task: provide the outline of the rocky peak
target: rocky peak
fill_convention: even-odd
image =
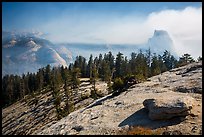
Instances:
[[[155,30],[154,33],[153,37],[164,36],[169,36],[168,32],[164,30]]]
[[[149,39],[147,44],[149,48],[150,47],[153,53],[162,54],[164,54],[162,53],[166,50],[171,52],[171,54],[176,55],[175,51],[173,47],[174,45],[173,46],[173,41],[169,35],[167,31],[163,30],[155,30],[153,36],[150,38]]]

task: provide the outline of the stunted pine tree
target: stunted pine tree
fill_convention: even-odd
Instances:
[[[44,69],[39,69],[39,71],[37,73],[36,78],[36,82],[37,90],[40,91],[42,90],[44,83],[43,70]]]
[[[64,116],[65,116],[72,112],[73,111],[74,111],[73,95],[73,93],[72,95],[73,89],[71,89],[71,78],[69,75],[65,81],[64,87],[65,97],[66,98],[65,101]]]
[[[71,71],[71,85],[72,89],[78,88],[80,84],[80,79],[79,81],[80,74],[81,76],[80,69],[78,68],[73,68]]]
[[[51,83],[51,66],[49,65],[47,65],[45,69],[45,77],[44,75],[45,82],[45,86],[52,84]]]
[[[92,75],[93,61],[93,57],[91,53],[88,63],[87,70],[87,75],[88,75],[90,79],[90,84],[93,84],[91,82],[92,82],[91,78],[92,80]]]
[[[101,73],[102,71],[101,76],[102,80],[108,82],[109,81],[111,76],[111,72],[110,68],[109,63],[104,60],[103,59],[101,66]]]
[[[122,77],[123,72],[124,73],[122,68],[122,64],[124,60],[123,54],[119,52],[116,56],[116,62],[115,66],[116,70],[115,73],[115,77]]]
[[[148,50],[146,50],[146,53],[147,62],[148,70],[148,77],[151,77],[151,66],[152,58],[152,54],[150,48],[150,46]]]
[[[131,72],[132,74],[136,74],[136,60],[137,54],[134,52],[132,52],[131,55],[131,59],[129,61]]]
[[[91,81],[92,80],[93,87],[92,85],[93,90],[92,88],[91,93],[92,98],[96,99],[97,97],[96,90],[97,92],[96,86],[96,82],[98,78],[98,72],[95,64],[93,64],[92,77]]]
[[[148,70],[147,59],[142,52],[142,51],[141,49],[139,54],[137,54],[136,61],[136,67],[135,65],[136,69],[136,74],[133,75],[137,75],[136,76],[138,80],[143,80],[147,78],[148,76]]]
[[[151,75],[154,76],[160,74],[161,72],[160,66],[158,58],[156,54],[154,54],[152,58],[151,69]]]
[[[192,58],[190,54],[187,53],[183,55],[179,58],[178,65],[179,66],[183,66],[193,62],[195,62],[193,58]]]
[[[52,77],[51,84],[51,88],[52,94],[54,101],[54,105],[56,110],[57,118],[60,119],[62,118],[61,113],[62,109],[61,111],[60,105],[61,101],[61,97],[59,92],[59,88],[58,90],[56,82],[54,78],[55,77]]]

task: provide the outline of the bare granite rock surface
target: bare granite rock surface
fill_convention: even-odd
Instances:
[[[71,113],[67,116],[58,121],[55,118],[54,113],[51,113],[52,109],[51,100],[48,96],[39,96],[41,104],[39,104],[35,107],[28,108],[25,102],[18,102],[2,110],[2,134],[14,134],[20,131],[27,133],[25,134],[40,135],[111,135],[120,134],[120,131],[127,130],[133,126],[147,127],[153,130],[161,129],[164,134],[200,135],[202,134],[202,67],[202,61],[197,63],[194,63],[178,68],[172,70],[150,78],[145,82],[133,85],[128,89],[117,96],[111,98],[110,95],[105,96],[102,98],[94,101],[90,100],[85,101],[85,105],[79,105],[77,110]],[[184,117],[174,117],[164,120],[151,120],[147,109],[145,109],[143,103],[147,99],[154,99],[164,105],[166,103],[174,100],[171,104],[178,105],[175,100],[177,99],[185,103],[184,110],[190,106],[190,113]],[[101,84],[101,91],[106,90],[105,84]],[[47,111],[44,119],[43,116],[42,118],[45,109]],[[38,126],[37,122],[41,123]],[[42,115],[39,117],[38,113]],[[42,122],[44,120],[48,123]],[[89,93],[89,90],[85,91]],[[49,104],[51,105],[44,105]]]

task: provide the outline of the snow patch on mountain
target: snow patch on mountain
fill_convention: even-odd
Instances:
[[[40,34],[36,33],[27,33],[7,32],[2,32],[2,76],[6,75],[7,74],[15,74],[20,75],[23,73],[32,72],[36,72],[39,68],[44,67],[49,64],[52,66],[66,66],[69,62],[69,60],[65,61],[65,60],[56,50],[52,48],[54,44],[47,40],[39,37]],[[67,50],[68,51],[63,51],[65,52],[69,51]]]
[[[64,67],[68,67],[68,66],[66,62],[54,49],[50,48],[49,47],[50,51],[51,53],[52,51],[52,56],[55,61],[56,62],[49,64],[52,66],[53,65],[54,66],[63,65]]]

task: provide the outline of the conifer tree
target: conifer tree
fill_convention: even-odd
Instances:
[[[72,91],[70,81],[70,77],[67,77],[66,81],[65,79],[64,89],[66,101],[65,99],[64,117],[65,116],[72,112],[74,108],[73,99]]]
[[[109,51],[107,55],[108,63],[109,61],[110,70],[113,70],[115,65],[114,60],[115,59],[114,56],[113,56],[111,51]],[[105,57],[104,56],[104,58],[105,58]]]
[[[151,75],[153,76],[157,75],[161,73],[159,61],[156,54],[154,54],[152,58],[151,69]]]
[[[146,79],[148,75],[148,69],[147,60],[143,53],[142,54],[142,50],[141,49],[139,54],[137,54],[136,61],[136,74],[135,74],[137,78],[137,79],[142,80]]]
[[[80,84],[80,82],[79,78],[81,73],[80,74],[80,69],[78,68],[73,68],[73,70],[71,72],[71,77],[72,85],[72,89],[78,88]]]
[[[93,89],[91,91],[91,95],[95,100],[97,97],[96,91],[97,91],[96,87],[96,83],[98,76],[97,67],[96,69],[96,64],[93,64],[92,75],[92,80],[93,88],[92,86]]]
[[[137,64],[136,66],[136,60],[137,54],[134,52],[132,52],[131,55],[131,59],[129,61],[131,72],[132,74],[136,74],[137,72],[136,73],[136,68]]]
[[[90,83],[92,84],[92,73],[93,69],[92,71],[93,65],[93,57],[91,53],[88,63],[88,67],[87,65],[88,69],[87,67],[87,73],[90,79]]]
[[[104,67],[103,69],[104,65],[103,67],[104,63],[104,62],[102,54],[99,54],[99,57],[97,65],[98,63],[98,69],[99,77],[102,78],[103,77],[103,73]]]
[[[44,69],[39,69],[38,73],[37,71],[36,81],[37,89],[38,91],[42,90],[44,83],[43,70]]]
[[[62,111],[60,107],[61,98],[59,92],[59,91],[57,87],[56,81],[53,75],[51,82],[51,86],[52,94],[54,101],[54,105],[56,110],[57,118],[60,119],[61,119],[62,115],[61,117],[61,111]]]
[[[161,72],[162,73],[166,71],[167,71],[166,65],[164,63],[161,55],[158,55],[158,60]]]
[[[111,76],[111,72],[110,68],[109,63],[104,60],[103,59],[101,66],[101,76],[102,80],[108,82],[110,80]]]
[[[148,69],[148,77],[151,77],[151,66],[152,56],[151,52],[150,47],[149,48],[146,52],[147,63]]]
[[[181,66],[186,65],[190,63],[195,62],[193,58],[192,58],[190,54],[187,53],[183,55],[179,58],[178,65],[179,66]]]
[[[45,69],[45,79],[44,77],[45,81],[45,86],[49,85],[51,80],[50,76],[51,78],[51,66],[48,64]]]
[[[116,62],[115,69],[116,67],[115,77],[122,77],[123,72],[121,71],[123,71],[122,68],[122,64],[124,59],[123,54],[119,52],[116,56],[118,56],[116,58]]]

